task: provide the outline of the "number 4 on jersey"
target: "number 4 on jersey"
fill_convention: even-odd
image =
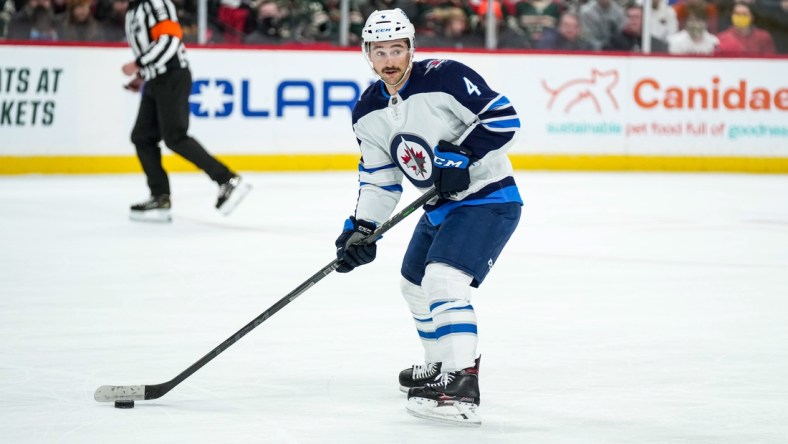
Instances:
[[[465,77],[462,78],[465,82],[467,90],[469,95],[475,94],[480,96],[482,94],[481,93],[478,87],[473,83]]]

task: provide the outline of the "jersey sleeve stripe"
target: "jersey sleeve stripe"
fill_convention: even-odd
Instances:
[[[507,107],[511,107],[511,104],[507,97],[503,96],[499,96],[495,101],[491,103],[485,111],[490,110],[495,110]]]
[[[361,164],[359,164],[358,169],[359,171],[367,173],[374,173],[381,170],[396,168],[395,164],[391,163],[391,164],[384,165],[379,167],[371,168],[367,168],[365,167]]]
[[[500,108],[502,109],[490,110],[486,111],[479,115],[480,120],[485,120],[498,118],[511,117],[516,117],[517,115],[513,107]]]
[[[482,122],[485,127],[492,130],[499,129],[505,129],[520,128],[520,121],[517,117],[513,119],[499,120],[494,121]]]

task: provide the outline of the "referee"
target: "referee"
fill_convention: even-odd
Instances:
[[[170,189],[168,176],[162,165],[159,143],[162,139],[170,149],[202,170],[219,185],[219,193],[215,208],[227,216],[251,189],[249,184],[243,183],[239,176],[205,150],[201,144],[187,134],[189,126],[189,106],[188,101],[192,85],[192,79],[175,7],[171,0],[131,0],[126,16],[126,36],[136,58],[122,66],[123,73],[134,78],[125,87],[132,91],[143,91],[136,121],[131,134],[131,139],[146,177],[151,196],[147,201],[131,206],[131,220],[170,222]]]

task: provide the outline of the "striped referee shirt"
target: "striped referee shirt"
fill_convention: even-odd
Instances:
[[[178,21],[175,7],[171,0],[132,0],[126,15],[125,25],[127,38],[134,54],[142,76],[146,80],[150,80],[168,71],[189,67],[185,52],[185,47],[182,41],[182,30]]]

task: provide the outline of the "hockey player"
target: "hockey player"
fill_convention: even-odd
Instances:
[[[400,373],[400,386],[408,392],[407,411],[415,416],[466,425],[480,425],[476,409],[480,403],[476,316],[471,301],[471,288],[480,286],[519,222],[522,202],[507,153],[520,127],[518,116],[507,98],[491,89],[480,75],[456,60],[414,60],[415,29],[400,8],[372,12],[363,29],[363,54],[379,79],[363,93],[352,114],[353,129],[360,146],[359,193],[354,215],[345,222],[344,229],[336,241],[337,257],[342,260],[337,271],[345,273],[376,258],[376,244],[356,245],[392,214],[403,190],[401,181],[406,178],[423,192],[434,186],[440,196],[427,203],[406,251],[401,270],[401,292],[410,309],[425,352],[425,362]]]
[[[166,222],[171,221],[170,210],[171,206],[168,176],[162,165],[160,142],[162,138],[169,148],[202,170],[220,186],[215,207],[223,214],[228,215],[249,191],[251,186],[241,181],[241,177],[205,150],[203,146],[188,134],[189,120],[189,96],[192,86],[192,79],[182,38],[183,33],[178,21],[176,8],[171,0],[131,0],[126,16],[126,34],[135,58],[122,66],[123,73],[135,78],[125,87],[132,91],[143,91],[136,122],[132,131],[131,138],[146,178],[151,195],[148,200],[131,206],[131,220]]]

